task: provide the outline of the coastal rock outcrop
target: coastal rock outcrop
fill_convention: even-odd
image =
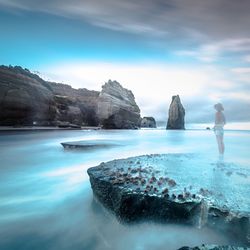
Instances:
[[[143,117],[141,121],[141,127],[144,128],[156,128],[156,122],[154,118],[152,117]]]
[[[94,197],[117,216],[119,220],[129,223],[132,222],[150,220],[162,222],[181,223],[195,225],[198,227],[206,226],[225,234],[247,245],[249,244],[250,228],[250,213],[248,203],[245,197],[248,193],[248,184],[243,182],[241,186],[237,184],[239,180],[237,175],[229,177],[220,167],[192,157],[191,155],[174,155],[151,155],[134,157],[102,163],[98,166],[88,169],[88,173]],[[220,176],[220,181],[223,185],[212,185],[210,178],[206,178],[211,175]],[[203,168],[202,176],[200,172]],[[228,169],[232,168],[229,164]],[[239,172],[244,170],[237,169]],[[239,193],[240,191],[241,195],[235,195]]]
[[[101,93],[97,91],[93,91],[83,88],[79,89],[75,89],[68,85],[64,84],[45,81],[37,75],[32,73],[28,69],[24,69],[18,66],[0,66],[0,125],[11,126],[21,126],[26,125],[71,127],[78,128],[82,126],[103,126],[103,128],[134,129],[140,127],[140,110],[136,103],[132,92],[124,88],[117,82],[110,81],[103,86]]]
[[[42,125],[47,125],[55,120],[56,112],[54,97],[49,84],[36,75],[31,73],[27,69],[23,69],[20,67],[9,67],[1,66],[0,69],[0,125],[29,125],[35,122],[42,123]]]
[[[116,81],[109,81],[105,83],[102,87],[102,91],[100,93],[98,100],[97,115],[103,128],[108,129],[134,129],[140,127],[140,110],[138,106],[135,101],[135,97],[131,91],[124,88]]]
[[[177,96],[172,96],[172,101],[169,108],[169,113],[167,125],[167,129],[185,129],[185,124],[184,120],[185,116],[185,110],[181,103],[179,95],[175,95]]]

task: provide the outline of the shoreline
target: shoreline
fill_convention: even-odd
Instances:
[[[48,126],[0,126],[0,132],[9,131],[44,131],[63,130],[103,130],[101,127],[97,126],[92,126],[72,127],[68,127]],[[193,128],[187,128],[184,130],[177,130],[179,129],[173,130],[166,130],[166,128],[164,127],[158,127],[156,128],[139,128],[139,130],[156,130],[175,131],[204,131],[213,132],[213,129],[207,130],[209,129]],[[246,132],[250,132],[250,129],[225,129],[225,131],[235,131]],[[118,130],[125,130],[123,129],[115,129]]]
[[[66,127],[48,126],[13,126],[0,126],[0,132],[3,131],[38,131],[55,130],[99,130],[102,128],[100,127],[89,126],[76,128],[70,127]]]

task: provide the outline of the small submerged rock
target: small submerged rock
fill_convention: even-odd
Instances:
[[[107,140],[83,140],[81,141],[63,142],[61,144],[64,148],[65,149],[78,149],[82,150],[91,149],[100,149],[113,147],[120,146],[119,144],[114,142],[115,141]]]

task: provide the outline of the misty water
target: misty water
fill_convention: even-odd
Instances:
[[[105,161],[139,155],[161,153],[191,153],[204,160],[217,163],[218,159],[217,147],[215,137],[212,131],[202,130],[171,131],[161,130],[145,130],[128,131],[122,130],[97,130],[81,131],[77,130],[65,131],[18,131],[0,132],[0,249],[7,250],[22,250],[73,249],[77,250],[88,249],[98,250],[107,249],[146,249],[177,249],[183,245],[194,246],[205,243],[228,244],[234,244],[236,240],[207,228],[202,228],[179,225],[167,225],[148,222],[130,225],[120,224],[116,218],[101,206],[93,202],[93,197],[86,170]],[[250,156],[250,131],[232,131],[225,131],[225,142],[226,146],[225,161],[249,170]],[[91,148],[84,150],[65,150],[59,143],[80,140],[111,140],[117,145],[113,147]]]

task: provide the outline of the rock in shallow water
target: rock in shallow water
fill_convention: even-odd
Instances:
[[[132,222],[144,220],[152,220],[162,222],[173,222],[193,224],[200,226],[206,225],[220,231],[225,232],[237,238],[242,242],[249,245],[249,208],[248,187],[247,182],[242,182],[242,177],[233,174],[229,177],[222,169],[220,165],[216,166],[212,163],[208,163],[191,155],[151,155],[128,158],[100,164],[99,166],[88,169],[90,180],[94,195],[103,205],[113,211],[120,220],[127,222]],[[235,165],[225,163],[225,168],[234,169]],[[244,171],[239,168],[237,171]]]
[[[249,248],[245,247],[240,247],[230,246],[226,246],[210,245],[201,245],[203,246],[191,247],[186,247],[186,246],[179,249],[177,250],[249,250]]]
[[[108,148],[117,146],[121,146],[120,144],[113,142],[115,141],[107,140],[82,140],[82,141],[64,142],[61,143],[62,146],[66,149],[87,149]]]
[[[156,128],[156,122],[154,118],[152,117],[143,117],[141,121],[141,127],[144,128]]]
[[[169,108],[169,115],[167,125],[167,129],[185,129],[185,124],[184,120],[185,114],[185,110],[181,103],[179,95],[175,96],[172,96],[172,101]]]

